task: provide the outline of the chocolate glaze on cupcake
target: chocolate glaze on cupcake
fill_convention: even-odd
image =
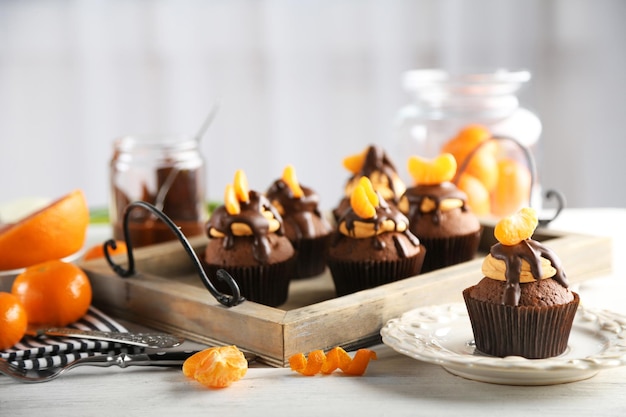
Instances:
[[[293,166],[289,165],[284,169],[282,178],[274,181],[265,194],[282,217],[285,236],[290,240],[297,252],[296,271],[295,278],[306,278],[321,274],[326,268],[326,259],[332,228],[330,224],[324,217],[319,209],[319,195],[310,188],[299,184]]]
[[[419,274],[425,255],[425,249],[420,243],[419,239],[409,231],[407,218],[395,207],[387,204],[380,194],[374,191],[367,177],[362,177],[359,185],[355,188],[351,197],[351,206],[340,219],[328,254],[328,265],[331,271],[337,294],[340,296],[392,282]]]
[[[490,248],[490,253],[484,260],[482,270],[484,278],[477,284],[464,290],[463,294],[475,338],[476,348],[486,354],[500,357],[509,356],[519,356],[534,359],[558,356],[566,350],[570,332],[579,301],[579,296],[569,290],[566,275],[556,254],[542,244],[530,238],[537,224],[536,214],[533,209],[525,208],[512,217],[501,220],[496,227],[496,236],[500,242]],[[521,232],[516,228],[523,224]]]
[[[295,251],[289,239],[284,236],[281,216],[265,196],[255,191],[248,191],[247,182],[242,171],[237,171],[234,184],[226,187],[224,205],[217,207],[206,224],[209,239],[204,256],[204,267],[216,287],[224,292],[229,292],[228,286],[216,279],[216,271],[221,268],[227,270],[233,277],[240,287],[241,293],[248,300],[272,306],[278,306],[286,301],[290,280],[294,273]]]
[[[350,171],[352,175],[348,179],[344,188],[344,197],[333,211],[333,215],[336,221],[350,208],[350,197],[352,192],[359,182],[361,177],[368,177],[373,187],[389,205],[396,205],[400,197],[405,191],[406,187],[397,172],[395,165],[386,153],[382,148],[374,145],[369,145],[365,150],[358,154],[347,157],[343,160],[344,167]]]

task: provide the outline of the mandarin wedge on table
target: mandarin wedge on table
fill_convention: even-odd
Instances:
[[[86,200],[82,191],[75,190],[5,229],[0,234],[0,270],[11,270],[25,267],[49,260],[64,258],[77,252],[84,246],[89,220],[89,211]]]
[[[52,260],[28,267],[14,279],[11,291],[21,302],[26,311],[29,323],[34,324],[58,326],[65,326],[78,320],[86,314],[92,299],[92,290],[90,282],[84,271],[74,264],[58,260]]]
[[[521,208],[529,204],[532,184],[532,180],[530,170],[523,164],[512,158],[506,158],[498,162],[498,182],[492,194],[492,214],[500,217],[507,216],[514,213]]]
[[[223,388],[244,377],[247,372],[248,364],[244,354],[235,345],[208,348],[196,353],[184,361],[182,369],[184,375],[195,380],[208,387],[215,388]]]
[[[0,350],[8,349],[13,346],[22,339],[26,331],[28,323],[27,318],[27,314],[19,299],[13,294],[5,292],[0,292]]]

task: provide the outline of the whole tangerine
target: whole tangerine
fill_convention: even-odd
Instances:
[[[85,315],[91,303],[92,297],[92,290],[90,282],[84,271],[74,264],[58,260],[52,260],[29,267],[17,276],[12,287],[12,293],[20,300],[26,311],[29,324],[60,326],[65,326],[78,320]]]
[[[28,322],[26,311],[17,296],[7,292],[0,292],[0,350],[7,349],[13,346],[22,339],[26,331]]]

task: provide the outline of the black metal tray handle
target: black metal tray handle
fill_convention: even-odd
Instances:
[[[133,276],[136,272],[132,245],[128,223],[130,213],[133,209],[140,208],[148,210],[166,224],[176,236],[191,259],[204,285],[215,298],[219,302],[224,306],[231,307],[241,303],[246,300],[241,295],[239,287],[233,277],[225,270],[221,269],[217,271],[217,278],[227,283],[233,295],[220,293],[214,286],[206,274],[198,257],[188,240],[177,225],[163,212],[151,204],[143,201],[135,201],[125,206],[123,223],[124,239],[127,246],[128,269],[124,269],[121,265],[116,264],[112,259],[108,249],[115,249],[117,245],[114,239],[107,240],[104,244],[104,254],[108,263],[116,274],[123,278]]]

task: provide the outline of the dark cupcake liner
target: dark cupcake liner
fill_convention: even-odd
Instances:
[[[422,267],[422,273],[424,273],[453,265],[471,260],[475,257],[479,247],[482,229],[465,235],[443,238],[426,238],[418,236],[420,243],[424,245],[428,251]]]
[[[215,287],[221,292],[228,294],[232,294],[229,286],[224,282],[217,278],[217,269],[225,269],[234,279],[238,285],[242,296],[250,301],[274,307],[281,305],[287,300],[290,281],[294,274],[295,264],[295,256],[286,261],[267,265],[242,267],[238,266],[228,266],[212,265],[204,263],[204,268],[209,278]]]
[[[330,235],[312,239],[302,239],[294,243],[294,247],[297,253],[294,279],[310,278],[322,274],[326,268],[326,261],[330,240]]]
[[[393,282],[419,274],[425,257],[426,249],[421,246],[420,252],[412,257],[399,259],[390,261],[346,261],[329,258],[328,264],[334,283],[337,296],[341,296]]]
[[[543,307],[498,305],[473,299],[469,296],[470,288],[463,290],[463,295],[472,327],[477,350],[485,354],[498,357],[513,356],[519,356],[531,359],[540,359],[558,356],[566,350],[570,333],[579,302],[579,295],[574,293],[574,300],[567,304]]]

